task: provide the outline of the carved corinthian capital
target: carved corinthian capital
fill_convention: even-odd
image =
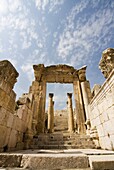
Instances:
[[[99,67],[105,78],[107,78],[112,70],[114,69],[114,48],[110,48],[106,49],[104,52],[103,50],[101,61],[100,59]]]

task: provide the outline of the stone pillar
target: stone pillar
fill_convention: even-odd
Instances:
[[[53,93],[49,93],[49,99],[48,112],[48,132],[51,133],[52,133],[54,125],[53,126],[54,122],[54,115],[53,110],[54,112],[53,105],[54,105],[53,100]]]
[[[72,102],[72,93],[67,93],[68,99],[67,105],[68,113],[68,130],[69,132],[73,132],[74,130],[74,120],[73,115]]]
[[[89,118],[89,110],[88,105],[90,101],[91,97],[91,92],[90,88],[89,81],[83,81],[85,82],[81,82],[81,86],[83,99],[84,105],[86,116],[86,120],[89,120],[90,116]],[[88,90],[88,88],[89,88],[89,89]]]
[[[77,128],[77,132],[80,134],[86,134],[85,122],[84,109],[82,96],[81,87],[79,80],[78,81],[74,81],[73,84],[74,92],[74,96],[76,107],[76,118]]]
[[[53,100],[52,111],[52,120],[51,127],[53,133],[54,131],[54,102]]]
[[[30,91],[34,96],[35,107],[35,111],[34,114],[33,119],[37,120],[37,124],[36,125],[35,124],[37,133],[36,135],[40,133],[44,133],[45,125],[45,109],[46,93],[46,82],[44,81],[34,81],[32,84],[32,86],[30,90]]]

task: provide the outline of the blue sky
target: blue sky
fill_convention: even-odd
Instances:
[[[0,60],[7,60],[11,61],[16,68],[20,75],[14,89],[18,97],[23,93],[28,92],[29,87],[34,79],[32,64],[37,64],[44,63],[46,66],[56,64],[66,64],[71,65],[77,69],[78,69],[84,65],[87,65],[87,77],[90,82],[92,88],[94,84],[102,84],[104,80],[103,76],[98,68],[98,64],[100,60],[103,50],[110,47],[114,48],[114,0],[0,0]],[[72,92],[72,85],[48,84],[47,89],[47,93],[54,92],[55,108],[64,109],[67,100],[66,93],[68,92]]]

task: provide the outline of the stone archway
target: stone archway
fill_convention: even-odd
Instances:
[[[89,119],[89,113],[87,109],[88,109],[89,98],[91,97],[90,92],[89,82],[86,79],[86,66],[85,66],[78,70],[77,71],[74,67],[66,65],[54,65],[45,67],[43,64],[38,64],[40,65],[35,65],[33,66],[35,78],[35,80],[32,84],[31,89],[30,87],[30,92],[34,94],[36,104],[36,108],[37,126],[37,133],[44,133],[45,123],[45,112],[46,92],[46,83],[72,83],[73,85],[74,96],[76,107],[76,112],[78,131],[79,133],[84,134],[86,131],[85,127],[85,123],[86,119]]]

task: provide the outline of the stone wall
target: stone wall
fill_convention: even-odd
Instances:
[[[106,70],[106,67],[105,69],[105,73],[106,71],[107,73],[107,77],[104,75],[107,79],[101,87],[100,89],[100,86],[94,86],[94,88],[93,92],[94,96],[89,105],[90,109],[90,113],[91,131],[91,135],[95,141],[98,140],[99,140],[100,147],[104,149],[114,150],[114,68],[113,66],[109,73]],[[105,49],[105,61],[107,60],[106,57],[108,58],[109,56],[108,52],[106,56],[106,52],[108,51],[109,53],[109,48],[107,51]],[[114,58],[114,55],[112,55],[110,56]],[[104,62],[103,58],[101,61],[102,61],[103,62]],[[114,50],[110,50],[114,52]],[[104,54],[103,52],[103,56],[104,58]],[[101,64],[101,62],[100,61],[100,66]],[[106,62],[105,64],[107,65]],[[114,64],[109,64],[112,65]],[[98,146],[98,143],[97,144]]]
[[[66,110],[55,110],[54,113],[54,131],[60,130],[58,131],[62,130],[65,131],[63,130],[68,130],[68,111]],[[74,110],[73,114],[74,112],[74,123],[75,127],[73,128],[76,128],[76,114]]]
[[[32,131],[32,124],[33,126],[32,117],[33,102],[32,98],[33,98],[32,94],[26,95],[28,96],[23,96],[18,100],[17,105],[15,101],[16,99],[16,95],[14,91],[13,92],[13,87],[15,83],[18,76],[18,73],[10,62],[6,60],[3,61],[0,61],[0,151],[5,151],[9,150],[22,149],[27,146],[30,140]]]

